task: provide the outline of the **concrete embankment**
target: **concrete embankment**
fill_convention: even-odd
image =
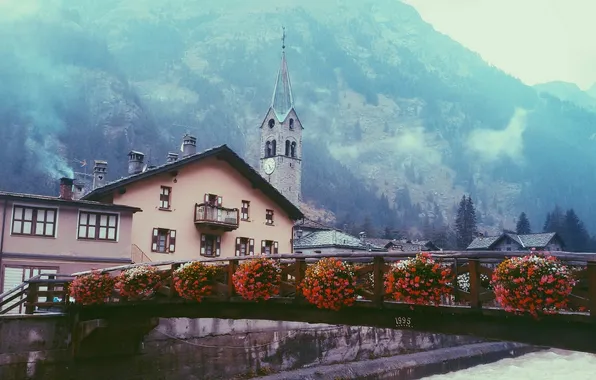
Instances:
[[[392,380],[409,380],[418,379],[428,376],[455,371],[508,358],[514,357],[541,350],[541,348],[516,343],[504,342],[488,342],[433,350],[429,351],[357,362],[337,364],[303,369],[259,377],[259,380]]]

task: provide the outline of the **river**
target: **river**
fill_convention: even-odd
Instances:
[[[529,354],[511,359],[506,359],[496,362],[442,375],[437,375],[423,378],[427,380],[467,380],[471,379],[494,380],[510,380],[514,379],[533,380],[558,380],[562,379],[585,380],[593,380],[596,375],[596,355],[577,352],[558,350],[551,350]]]

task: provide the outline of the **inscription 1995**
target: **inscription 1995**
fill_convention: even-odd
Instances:
[[[412,322],[410,317],[396,317],[395,320],[396,327],[401,328],[408,327],[406,328],[411,328],[413,327]]]

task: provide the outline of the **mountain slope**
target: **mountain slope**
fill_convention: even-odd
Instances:
[[[37,132],[8,127],[11,139],[33,139],[53,152],[53,140],[68,167],[74,159],[108,158],[115,176],[124,173],[126,149],[151,150],[151,157],[159,162],[187,130],[198,135],[200,149],[226,142],[255,165],[258,157],[258,126],[268,106],[279,61],[281,24],[288,28],[287,53],[297,109],[305,128],[304,197],[336,213],[339,221],[360,223],[367,214],[378,227],[394,223],[397,215],[404,224],[416,224],[418,219],[449,220],[462,193],[471,192],[486,224],[511,226],[522,208],[537,226],[554,202],[586,212],[581,217],[592,227],[596,222],[590,187],[596,185],[593,169],[596,114],[538,92],[482,61],[480,57],[426,24],[411,6],[391,0],[306,0],[299,3],[288,0],[249,2],[222,0],[199,5],[191,0],[172,0],[166,4],[156,0],[52,2],[23,1],[38,7],[18,21],[1,21],[8,36],[15,30],[32,30],[40,19],[46,19],[45,44],[22,41],[31,51],[59,45],[64,51],[57,56],[53,49],[44,80],[59,73],[70,78],[71,88],[51,88],[52,99],[59,99],[63,105],[50,108],[63,127],[55,129],[36,123]],[[14,97],[19,86],[16,80],[0,97],[18,102],[10,109],[23,109],[36,99]],[[0,115],[3,125],[31,125],[26,112],[15,115],[6,108]],[[22,177],[19,160],[12,160],[10,187],[22,189],[32,185]],[[14,47],[0,50],[18,64],[22,59]],[[9,68],[7,77],[29,76]],[[86,149],[78,144],[90,136]],[[397,209],[387,212],[387,201]]]
[[[571,102],[576,104],[579,106],[593,110],[596,110],[596,97],[590,96],[588,92],[582,91],[576,84],[567,82],[556,81],[539,84],[534,86],[538,91],[546,93],[556,97],[562,100]]]

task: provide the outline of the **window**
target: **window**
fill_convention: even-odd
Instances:
[[[205,194],[204,201],[205,203],[210,205],[213,206],[217,206],[221,207],[222,205],[222,197],[215,194]]]
[[[261,247],[261,254],[269,255],[272,254],[278,254],[278,242],[274,241],[266,240],[262,240]]]
[[[290,118],[289,123],[289,129],[292,130],[294,129],[294,119],[292,118]]]
[[[266,224],[269,225],[273,225],[274,221],[273,216],[274,218],[274,211],[272,210],[267,209],[266,212]]]
[[[89,212],[79,212],[78,238],[80,239],[101,240],[116,241],[117,237],[118,219],[118,215],[116,214],[93,213]]]
[[[242,201],[241,216],[241,220],[246,221],[250,220],[249,219],[249,212],[250,202],[245,200]]]
[[[296,142],[292,142],[290,148],[290,156],[292,157],[296,157]]]
[[[268,126],[271,128],[273,128],[275,126],[275,122],[274,119],[270,119],[268,122]]]
[[[57,209],[37,208],[15,206],[13,211],[12,232],[13,234],[22,235],[28,235],[54,237],[55,236],[55,232]]]
[[[288,140],[286,140],[285,145],[285,156],[290,156],[290,141]]]
[[[235,255],[238,256],[254,255],[254,239],[251,239],[243,237],[237,237],[236,240],[236,246]]]
[[[175,253],[176,237],[176,231],[167,229],[159,228],[153,228],[151,252],[168,253]]]
[[[171,203],[171,189],[172,188],[163,186],[161,187],[160,196],[160,205],[159,209],[166,210],[170,209]]]
[[[221,250],[221,237],[219,236],[206,234],[202,234],[201,236],[200,255],[208,257],[220,256]]]

